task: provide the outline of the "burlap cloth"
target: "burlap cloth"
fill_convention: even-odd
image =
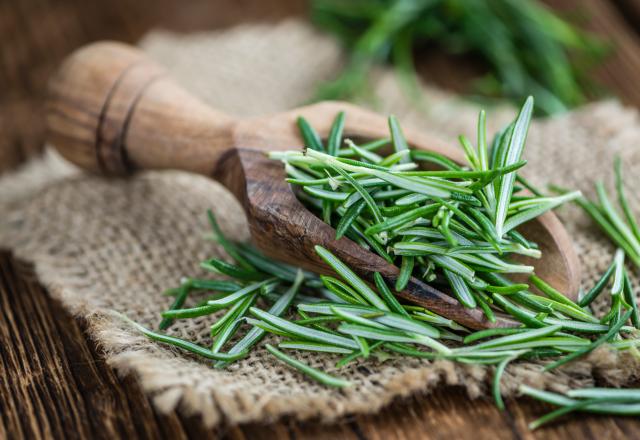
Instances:
[[[50,152],[17,172],[0,177],[0,246],[12,250],[17,257],[33,263],[39,279],[70,312],[87,318],[92,335],[109,363],[122,373],[134,373],[162,412],[177,408],[189,414],[201,414],[206,425],[273,419],[286,414],[302,419],[316,417],[327,421],[348,413],[376,411],[396,398],[447,384],[465,386],[472,398],[485,393],[492,369],[404,358],[354,363],[336,373],[349,379],[356,385],[344,390],[326,389],[284,366],[260,349],[225,370],[215,370],[206,362],[169,347],[148,341],[106,312],[115,309],[154,329],[160,312],[172,301],[160,295],[163,289],[177,285],[181,276],[198,274],[198,261],[206,257],[223,255],[220,249],[202,238],[207,231],[205,209],[214,208],[224,230],[235,239],[249,238],[242,210],[230,194],[218,184],[201,177],[178,172],[148,172],[126,180],[107,180],[82,174]],[[156,32],[144,38],[140,45],[174,72],[186,86],[218,108],[242,117],[292,108],[309,99],[318,80],[330,78],[342,62],[336,43],[300,22],[292,21],[273,26],[257,25],[187,36]],[[629,194],[635,207],[640,202],[634,189],[640,187],[640,125],[637,113],[614,102],[601,102],[558,117],[533,123],[526,152],[528,176],[538,185],[551,181],[591,193],[594,179],[603,178],[610,185],[613,153],[619,153],[624,161]],[[474,137],[477,108],[442,92],[426,88],[426,110],[419,112],[406,100],[390,72],[378,72],[375,86],[384,107],[377,110],[396,113],[405,124],[412,124],[452,142],[460,132]],[[541,373],[539,364],[528,362],[515,363],[507,369],[501,389],[512,395],[520,382],[556,390],[597,383],[624,385],[636,377],[640,367],[631,357],[602,350],[555,373]],[[570,206],[559,211],[572,235],[584,269],[584,288],[589,288],[609,263],[614,249],[579,210]],[[170,329],[172,334],[207,344],[209,318],[180,321]],[[513,117],[513,108],[491,109],[489,113],[490,129],[494,130]],[[335,373],[333,356],[301,354],[310,364]]]

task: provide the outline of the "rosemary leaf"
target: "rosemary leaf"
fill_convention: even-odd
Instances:
[[[339,378],[330,375],[312,367],[285,354],[269,344],[266,344],[265,347],[271,354],[281,361],[298,370],[306,375],[322,384],[333,387],[339,387],[337,388],[347,387],[353,385],[349,381]]]

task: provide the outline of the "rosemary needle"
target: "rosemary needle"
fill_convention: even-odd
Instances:
[[[464,344],[469,344],[478,340],[496,336],[510,335],[525,332],[529,330],[526,328],[489,328],[491,329],[481,330],[473,333],[467,336],[463,340]]]
[[[244,350],[234,354],[222,353],[215,353],[206,348],[191,342],[178,338],[154,332],[133,321],[121,313],[112,312],[117,316],[131,325],[148,338],[178,347],[203,357],[210,359],[222,361],[233,361],[246,356],[248,351]]]
[[[337,115],[331,127],[328,140],[327,147],[327,153],[330,155],[336,155],[341,143],[343,128],[344,130],[345,118],[345,113],[340,111]]]
[[[504,166],[512,164],[519,160],[524,147],[528,129],[533,110],[533,98],[529,97],[526,101],[514,123],[514,126],[508,146],[505,150],[504,159],[499,165]],[[497,204],[494,214],[497,237],[502,237],[507,214],[508,206],[512,194],[515,177],[515,173],[506,174],[501,180],[497,192]]]
[[[211,259],[199,265],[204,269],[232,277],[237,279],[246,280],[258,280],[264,277],[260,273],[252,269],[245,269],[218,259]]]
[[[361,304],[366,305],[367,303],[356,291],[346,284],[335,278],[327,276],[321,276],[321,279],[325,287],[328,289],[343,301],[352,304]]]
[[[407,287],[408,283],[413,271],[414,265],[414,257],[410,256],[402,256],[401,263],[400,272],[396,281],[395,290],[399,292],[403,291]]]
[[[178,289],[178,293],[175,298],[174,301],[170,307],[170,310],[175,310],[181,308],[188,296],[191,289],[191,283],[188,281],[183,283],[181,287]],[[173,322],[173,318],[164,317],[160,323],[159,328],[161,330],[166,330]]]
[[[390,309],[395,312],[408,317],[409,313],[402,306],[397,299],[390,290],[387,285],[384,279],[380,273],[376,272],[374,275],[374,281],[377,288],[383,298],[387,303]]]
[[[572,353],[571,354],[545,366],[543,370],[547,371],[558,367],[590,352],[607,341],[613,336],[617,334],[629,318],[633,311],[629,309],[616,324],[609,329],[607,333],[586,347]]]
[[[626,219],[636,239],[640,241],[640,227],[629,205],[624,191],[622,171],[622,162],[619,156],[616,156],[614,161],[615,179],[619,204],[623,211]]]
[[[338,388],[350,386],[352,385],[350,381],[332,376],[320,370],[314,368],[289,356],[278,350],[270,344],[266,344],[265,347],[271,354],[281,361],[298,370],[304,373],[304,374],[325,385]]]
[[[315,250],[320,257],[337,273],[353,286],[354,289],[366,300],[371,304],[382,310],[388,310],[388,307],[373,290],[348,267],[341,261],[334,256],[331,252],[320,246],[315,246]]]
[[[320,138],[318,134],[308,122],[305,118],[301,117],[297,117],[297,123],[303,138],[305,147],[313,149],[319,151],[325,151],[324,147]]]
[[[588,292],[579,300],[578,305],[581,307],[585,307],[592,303],[600,294],[604,289],[616,268],[617,264],[616,264],[615,259],[605,272],[589,292]]]
[[[509,362],[515,359],[511,357],[507,357],[499,363],[496,368],[494,372],[493,385],[492,387],[494,399],[499,410],[504,410],[505,408],[504,402],[500,391],[500,387],[501,379],[504,373]]]
[[[317,330],[304,327],[286,320],[254,307],[249,309],[253,315],[271,325],[283,331],[304,339],[324,343],[331,343],[338,346],[354,349],[358,348],[357,344],[351,339],[336,335],[332,333]]]
[[[561,407],[560,409],[552,412],[531,423],[529,427],[534,429],[564,414],[579,410],[603,414],[628,415],[636,415],[640,414],[640,400],[637,399],[637,390],[622,390],[597,388],[572,390],[568,391],[567,396],[547,391],[536,389],[522,384],[519,389],[521,393],[539,400]]]
[[[229,256],[230,256],[243,268],[249,271],[253,271],[255,269],[253,267],[239,252],[236,245],[227,239],[222,232],[212,211],[208,209],[207,216],[212,229],[215,235],[215,240],[222,246]]]
[[[625,269],[623,274],[624,292],[624,297],[628,304],[630,304],[632,310],[631,319],[633,324],[636,329],[640,329],[640,313],[639,315],[637,300],[632,287],[628,273]]]

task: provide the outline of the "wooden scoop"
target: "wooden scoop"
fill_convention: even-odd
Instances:
[[[335,230],[309,211],[299,202],[286,182],[282,163],[266,158],[265,151],[300,148],[303,143],[296,125],[296,117],[303,116],[326,138],[333,119],[339,111],[346,111],[345,137],[370,139],[388,137],[387,119],[353,105],[341,102],[324,102],[269,116],[237,120],[211,108],[184,90],[168,77],[164,70],[136,49],[119,43],[101,42],[79,49],[67,59],[50,83],[47,117],[50,139],[64,157],[84,169],[109,175],[125,175],[137,170],[160,169],[178,169],[197,173],[217,179],[234,194],[245,209],[254,243],[265,253],[277,259],[321,273],[331,272],[313,251],[316,244],[327,248],[369,282],[374,272],[380,272],[391,285],[395,284],[398,268],[346,238],[335,240]],[[537,274],[559,290],[575,298],[579,283],[579,265],[568,235],[557,218],[549,212],[522,228],[524,235],[540,244],[544,258],[527,262],[535,266]],[[413,277],[406,290],[396,295],[472,328],[513,325],[511,321],[502,318],[495,324],[488,323],[481,311],[464,308],[450,296]],[[405,135],[414,148],[439,152],[461,163],[462,157],[458,149],[436,141],[425,134],[405,127]]]

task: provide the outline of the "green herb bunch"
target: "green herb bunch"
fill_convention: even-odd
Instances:
[[[313,210],[336,229],[336,238],[347,236],[401,268],[395,290],[402,291],[412,275],[431,283],[445,285],[465,307],[480,307],[491,322],[496,321],[491,304],[506,301],[505,295],[524,305],[528,304],[527,284],[510,285],[504,274],[532,274],[533,267],[512,261],[511,257],[518,254],[538,258],[542,255],[536,244],[528,240],[517,231],[518,226],[563,203],[580,197],[579,191],[555,197],[545,197],[523,192],[524,186],[516,185],[518,181],[535,190],[516,172],[527,163],[521,159],[533,107],[533,100],[529,97],[515,120],[494,138],[491,149],[487,144],[484,111],[479,114],[477,147],[463,135],[459,138],[468,163],[464,167],[437,153],[410,150],[395,117],[389,117],[390,140],[383,139],[359,145],[349,139],[345,141],[346,148],[341,149],[344,114],[337,115],[325,148],[312,127],[302,118],[299,122],[307,150],[272,153],[270,157],[284,161],[289,183],[300,187],[299,196]],[[386,157],[375,152],[390,143],[394,151]],[[428,164],[443,168],[435,171],[420,170]],[[532,280],[540,284],[541,280],[534,276]]]
[[[131,322],[143,335],[214,361],[213,366],[221,369],[246,356],[269,333],[272,338],[264,346],[275,358],[328,387],[344,387],[354,385],[339,372],[357,360],[372,357],[382,361],[390,357],[414,357],[431,360],[444,359],[462,363],[494,366],[493,395],[499,408],[505,407],[500,394],[500,380],[509,362],[524,359],[539,359],[547,371],[579,358],[602,346],[618,351],[627,350],[639,357],[637,331],[640,324],[637,306],[625,264],[625,249],[618,249],[610,267],[592,289],[575,303],[533,274],[528,279],[542,294],[530,292],[528,284],[513,283],[502,274],[530,272],[532,268],[509,261],[509,254],[540,255],[536,246],[516,232],[517,226],[566,201],[580,197],[579,192],[553,197],[525,193],[522,188],[536,190],[515,172],[525,164],[520,158],[533,105],[529,99],[514,122],[497,135],[489,151],[484,128],[484,113],[480,114],[478,146],[474,148],[466,137],[460,139],[469,163],[464,167],[436,154],[409,150],[396,119],[389,118],[391,138],[362,144],[342,139],[343,113],[338,116],[325,145],[305,119],[298,120],[308,151],[279,153],[272,156],[284,161],[290,182],[300,188],[300,196],[342,235],[346,235],[402,267],[397,286],[388,286],[380,274],[375,272],[371,286],[328,250],[316,245],[317,253],[334,272],[334,276],[319,276],[267,258],[249,244],[233,242],[223,235],[212,213],[208,212],[214,238],[232,260],[213,258],[200,263],[202,268],[214,274],[216,278],[184,278],[179,286],[164,292],[173,299],[155,331]],[[521,325],[510,328],[494,328],[474,332],[425,308],[400,302],[392,292],[403,288],[411,274],[448,288],[468,307],[480,307],[491,320],[498,312],[510,315]],[[532,424],[532,429],[565,413],[577,410],[623,414],[639,414],[637,390],[615,391],[605,389],[575,390],[564,396],[524,387],[521,392],[562,407]],[[205,346],[165,333],[175,320],[209,316],[211,345]],[[336,361],[327,371],[311,367],[295,355],[303,351],[322,353]],[[612,306],[606,314],[596,317],[590,309],[591,302],[607,291]],[[420,171],[419,164],[438,165],[440,171]],[[394,148],[387,156],[380,155],[380,149],[389,144]]]
[[[244,357],[269,333],[278,338],[277,345],[265,344],[265,348],[276,358],[314,380],[331,387],[352,386],[351,382],[339,376],[339,371],[354,361],[372,356],[382,361],[390,357],[414,357],[432,360],[446,359],[462,363],[495,365],[493,392],[498,407],[504,407],[500,392],[500,380],[509,362],[518,359],[548,359],[544,369],[551,369],[582,356],[605,344],[612,350],[636,350],[635,328],[625,324],[634,311],[625,304],[620,313],[608,313],[612,318],[598,322],[588,310],[566,299],[559,307],[546,296],[530,294],[531,303],[546,306],[547,314],[512,304],[523,324],[519,327],[489,329],[475,332],[419,306],[399,303],[379,273],[374,274],[375,288],[368,285],[341,261],[324,248],[317,246],[315,251],[335,272],[335,276],[317,276],[267,258],[249,244],[232,242],[221,233],[213,216],[209,213],[215,240],[223,246],[233,263],[218,259],[209,259],[201,263],[201,267],[227,279],[185,278],[179,287],[164,292],[174,298],[172,305],[164,312],[157,332],[127,320],[138,330],[151,339],[174,346],[213,361],[216,368],[222,368]],[[211,346],[207,347],[163,333],[177,319],[189,319],[210,315]],[[314,368],[294,356],[299,351],[319,352],[335,358],[335,367],[328,372]],[[616,286],[625,286],[623,252],[618,252],[613,264],[611,295],[618,295]],[[553,298],[560,294],[542,282],[543,289]],[[632,408],[622,408],[618,405],[610,409],[617,413],[630,412]],[[596,405],[585,409],[604,412],[609,406]],[[601,280],[594,289],[600,294],[608,283]],[[570,406],[560,395],[552,403]],[[184,307],[189,295],[194,304]],[[530,394],[538,392],[527,388],[521,392]]]
[[[452,53],[471,53],[481,56],[490,68],[490,73],[476,84],[476,90],[484,95],[507,97],[519,101],[531,93],[536,97],[540,114],[552,114],[582,103],[585,99],[583,88],[586,82],[584,75],[586,68],[602,58],[603,46],[598,41],[561,19],[537,1],[493,0],[312,0],[311,5],[311,18],[317,25],[338,37],[349,53],[349,63],[337,79],[322,86],[318,95],[318,99],[346,99],[370,94],[367,78],[373,66],[388,61],[393,63],[403,82],[414,94],[417,82],[413,59],[413,49],[427,45],[434,45]]]

